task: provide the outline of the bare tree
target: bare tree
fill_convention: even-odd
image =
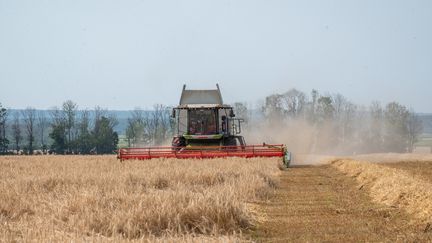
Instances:
[[[282,121],[285,116],[286,112],[284,108],[283,99],[283,95],[277,94],[272,94],[274,95],[267,96],[265,100],[264,106],[262,107],[262,111],[264,115],[269,121],[274,122],[278,122]]]
[[[334,94],[332,98],[335,115],[335,118],[340,119],[343,114],[345,110],[346,105],[348,102],[347,98],[340,94]]]
[[[109,113],[108,110],[103,108],[99,106],[96,106],[94,110],[94,127],[99,126],[98,122],[101,121],[102,117],[104,117],[108,119],[109,121],[109,125],[112,129],[119,124],[117,117],[116,118],[115,114]]]
[[[65,119],[64,114],[58,107],[53,107],[50,112],[51,120],[52,124],[57,125],[59,125],[65,123]]]
[[[97,123],[101,120],[102,117],[108,117],[108,113],[107,110],[102,108],[103,107],[97,106],[94,109],[94,122],[93,127],[94,125],[94,130],[99,130],[99,125],[101,124]]]
[[[150,115],[145,118],[144,124],[145,134],[149,137],[148,143],[158,145],[164,142],[171,134],[171,129],[170,112],[170,108],[160,104],[155,104],[153,110]]]
[[[242,102],[236,102],[233,104],[233,108],[238,117],[243,119],[245,123],[248,123],[250,118],[247,106],[247,104]]]
[[[156,104],[155,106],[154,104],[154,109],[153,118],[155,126],[155,130],[154,143],[156,144],[160,144],[164,142],[168,137],[168,136],[170,129],[170,114],[169,109],[168,107],[161,104]]]
[[[0,103],[0,153],[4,153],[8,151],[7,150],[9,142],[6,136],[6,130],[8,113],[6,108],[3,108]]]
[[[94,119],[93,124],[94,122],[92,133],[92,137],[98,137],[101,129],[101,124],[102,118],[107,117],[107,111],[101,107],[100,106],[96,106],[94,110]],[[97,154],[97,142],[95,142],[95,146],[91,151],[92,153],[96,152]]]
[[[291,89],[282,95],[282,101],[287,114],[291,117],[297,117],[302,113],[306,103],[306,96],[303,92],[299,91],[296,89]]]
[[[423,126],[422,122],[418,116],[413,110],[410,110],[408,118],[407,127],[408,125],[408,148],[409,152],[412,152],[414,148],[414,144],[419,141],[418,140],[419,136],[423,130]]]
[[[132,144],[136,137],[135,131],[134,128],[134,122],[132,118],[128,118],[127,121],[127,125],[125,133],[128,144],[128,147],[132,147]]]
[[[356,113],[353,121],[354,131],[352,135],[352,139],[351,144],[352,147],[350,151],[355,154],[360,153],[368,153],[370,146],[369,147],[370,139],[369,141],[370,125],[370,108],[365,106],[356,106]]]
[[[319,122],[328,121],[334,118],[335,110],[333,104],[333,102],[332,97],[328,96],[322,96],[318,98],[317,103],[317,117]]]
[[[312,99],[310,103],[309,114],[309,119],[312,123],[316,123],[317,119],[317,113],[318,103],[318,99],[320,96],[320,95],[317,90],[313,89],[311,93],[311,95]]]
[[[307,119],[313,124],[315,124],[318,120],[317,114],[318,104],[318,100],[320,96],[320,95],[317,90],[313,89],[311,92],[311,100],[308,102],[306,102],[305,110]]]
[[[409,133],[408,128],[408,121],[409,113],[408,109],[404,106],[396,102],[392,102],[388,104],[387,103],[384,114],[385,122],[385,133],[384,140],[386,147],[387,152],[406,152],[408,148],[408,144],[409,140],[408,137]]]
[[[90,133],[90,113],[88,110],[84,110],[80,112],[80,119],[78,125],[79,134],[77,139],[77,143],[78,151],[81,154],[89,154],[93,147],[93,142]]]
[[[412,150],[422,131],[421,119],[415,115],[414,111],[409,111],[406,107],[395,102],[387,104],[384,109],[378,102],[373,102],[369,107],[357,106],[341,94],[329,95],[321,95],[314,89],[309,97],[294,88],[284,93],[267,96],[261,107],[264,117],[268,121],[278,121],[279,123],[269,124],[290,127],[290,123],[296,125],[302,122],[299,117],[308,122],[302,125],[308,126],[308,131],[312,133],[310,140],[312,152],[364,153],[377,152],[404,152]]]
[[[39,135],[41,146],[43,153],[45,153],[47,149],[47,146],[45,136],[46,138],[45,134],[48,127],[48,122],[47,117],[46,117],[44,112],[40,111],[37,114],[37,126],[39,130]]]
[[[335,135],[337,135],[340,145],[344,146],[348,138],[353,136],[354,125],[354,121],[356,113],[357,107],[347,99],[347,98],[340,94],[337,94],[332,97],[334,112]]]
[[[34,138],[34,129],[36,117],[36,110],[33,108],[29,107],[22,111],[23,120],[24,118],[25,129],[27,137],[28,146],[27,149],[29,154],[33,154],[34,146],[33,148]]]
[[[377,152],[382,151],[384,143],[384,130],[385,126],[384,121],[384,111],[380,103],[376,101],[371,103],[369,110],[369,121],[365,124],[368,124],[369,128],[367,131],[366,136],[364,147],[366,147],[368,152]]]
[[[13,122],[11,127],[12,133],[12,138],[13,136],[15,146],[15,150],[16,150],[18,154],[20,149],[20,144],[22,137],[21,127],[19,113],[17,112],[15,112],[13,118]]]
[[[140,108],[135,108],[131,113],[131,117],[127,118],[128,124],[126,131],[126,136],[128,141],[128,145],[129,147],[133,145],[134,146],[141,143],[145,143],[145,132],[144,123],[145,125],[144,111]]]
[[[68,100],[63,103],[63,111],[65,115],[66,121],[66,131],[68,136],[67,147],[68,148],[68,152],[71,152],[72,148],[72,140],[74,139],[73,135],[73,129],[75,128],[76,116],[78,107],[77,104],[70,100]]]

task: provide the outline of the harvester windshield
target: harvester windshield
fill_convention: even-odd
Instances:
[[[193,110],[189,110],[189,129],[188,134],[193,135],[204,135],[217,134],[216,109],[191,109]]]

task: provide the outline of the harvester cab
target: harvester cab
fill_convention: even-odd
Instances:
[[[240,135],[241,131],[241,124],[244,120],[235,116],[232,106],[224,105],[218,84],[216,90],[186,90],[186,85],[184,85],[180,100],[179,105],[173,109],[172,117],[175,121],[175,135],[172,141],[172,146],[176,147],[193,146],[245,146],[245,139]]]
[[[242,130],[241,126],[243,119],[236,117],[232,106],[224,104],[219,87],[220,86],[216,85],[217,89],[207,90],[188,90],[184,84],[178,107],[173,108],[171,117],[175,122],[175,129],[171,146],[128,148],[119,148],[117,157],[121,160],[132,159],[175,158],[181,159],[204,158],[243,157],[245,158],[260,157],[280,157],[287,168],[291,160],[291,155],[287,150],[285,145],[279,144],[247,145],[244,138],[240,135]]]

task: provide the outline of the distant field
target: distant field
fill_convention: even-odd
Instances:
[[[128,143],[127,140],[126,135],[119,135],[118,147],[119,148],[124,148],[128,147]]]
[[[132,241],[137,240],[152,241],[238,241],[241,233],[254,227],[255,215],[250,203],[257,202],[268,199],[278,182],[279,167],[275,159],[182,160],[172,160],[128,161],[121,163],[113,156],[13,156],[0,158],[0,241]]]
[[[414,145],[419,146],[428,146],[432,147],[432,134],[423,134],[419,139],[419,141]]]

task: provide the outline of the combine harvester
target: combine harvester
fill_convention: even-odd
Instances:
[[[121,160],[134,159],[173,158],[184,159],[201,158],[199,159],[212,158],[239,157],[251,158],[256,157],[278,157],[282,158],[284,164],[287,168],[291,160],[291,155],[287,150],[285,145],[279,144],[246,145],[244,137],[240,135],[241,131],[241,123],[244,120],[240,118],[235,118],[235,114],[231,106],[223,104],[221,93],[218,85],[216,90],[186,90],[186,85],[184,85],[180,100],[179,106],[173,108],[171,118],[176,120],[175,135],[172,140],[172,146],[158,147],[125,148],[119,149],[117,157]]]

